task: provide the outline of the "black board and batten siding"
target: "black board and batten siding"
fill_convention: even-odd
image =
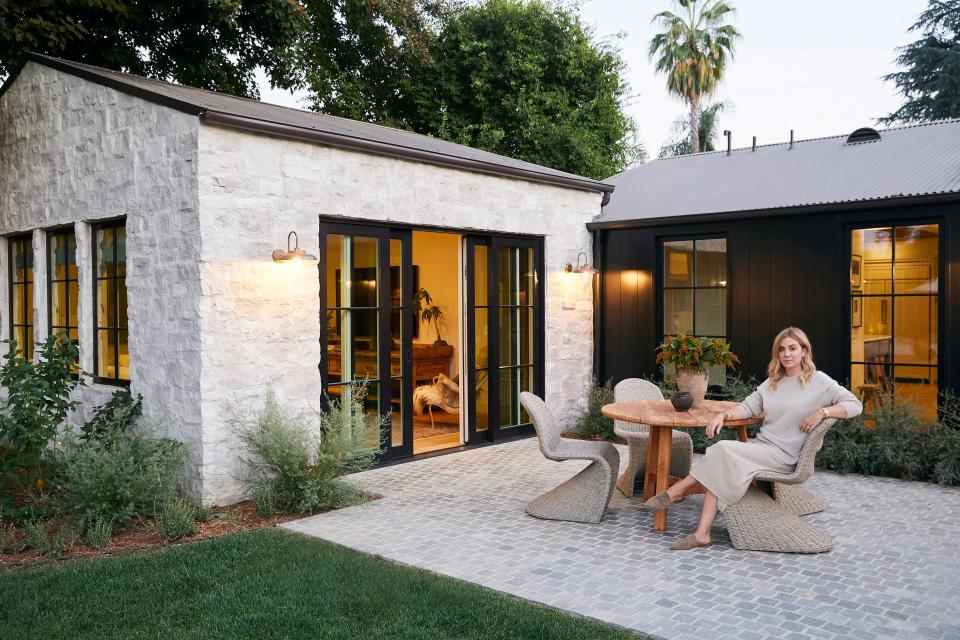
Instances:
[[[934,223],[940,225],[941,301],[938,326],[939,376],[941,387],[960,391],[960,340],[951,337],[960,333],[960,225],[953,221],[960,213],[958,203],[785,214],[723,219],[697,215],[697,220],[657,225],[655,220],[639,220],[634,227],[593,229],[595,253],[600,271],[597,300],[595,372],[599,380],[656,375],[655,350],[662,333],[662,242],[668,240],[704,237],[726,237],[728,258],[727,330],[732,349],[742,358],[742,373],[764,378],[773,336],[790,324],[804,329],[811,338],[817,367],[838,380],[848,380],[850,351],[849,272],[850,230],[855,227]]]

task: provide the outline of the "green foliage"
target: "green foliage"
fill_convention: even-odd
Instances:
[[[920,122],[948,118],[960,118],[960,0],[930,0],[927,8],[910,28],[911,31],[922,31],[922,36],[917,41],[900,48],[896,63],[905,70],[886,75],[884,79],[895,83],[905,100],[903,106],[878,121],[886,124]]]
[[[113,530],[112,518],[105,516],[99,515],[90,519],[87,524],[85,537],[88,545],[92,548],[97,549],[105,548],[109,544]]]
[[[258,514],[267,518],[273,517],[276,513],[276,495],[272,485],[265,484],[254,488],[252,496],[255,508]]]
[[[663,344],[657,347],[658,353],[656,359],[657,364],[673,364],[678,372],[683,371],[701,372],[712,366],[719,365],[724,365],[729,368],[733,368],[735,363],[739,363],[739,358],[730,351],[730,345],[719,338],[714,339],[689,336],[682,333],[673,336],[668,336]]]
[[[30,358],[31,354],[22,354],[15,340],[2,341],[10,346],[10,351],[0,370],[0,383],[8,392],[6,404],[0,415],[0,439],[7,448],[0,457],[0,481],[9,485],[16,484],[16,476],[36,477],[42,483],[45,469],[41,465],[41,457],[68,413],[78,404],[70,399],[70,392],[82,383],[71,375],[79,353],[77,347],[63,333],[49,336],[40,349],[38,361],[34,363]]]
[[[64,511],[78,517],[83,525],[88,526],[96,517],[108,517],[117,527],[122,527],[135,516],[152,516],[174,493],[176,483],[183,477],[185,459],[184,445],[177,441],[148,434],[125,433],[118,436],[110,446],[95,446],[74,438],[67,439],[56,458],[58,474],[55,484],[59,506]]]
[[[55,2],[0,0],[0,77],[19,68],[31,51],[150,77],[253,98],[258,96],[255,69],[262,65],[275,86],[290,87],[297,77],[293,57],[298,39],[306,25],[306,14],[301,3],[287,0],[203,0],[187,3],[163,1],[129,2],[90,0]]]
[[[49,538],[47,534],[46,527],[43,521],[38,520],[27,524],[23,528],[23,536],[18,546],[17,551],[22,551],[32,549],[45,553],[49,548]]]
[[[575,431],[584,437],[599,437],[610,441],[617,437],[613,430],[614,425],[613,420],[601,414],[601,410],[603,406],[614,402],[613,380],[608,380],[602,385],[598,385],[596,378],[592,378],[586,389],[586,406],[577,409],[574,417],[575,423]]]
[[[17,528],[13,522],[4,522],[2,518],[0,518],[0,553],[15,552],[17,541]]]
[[[131,427],[142,414],[142,397],[139,393],[134,399],[129,389],[124,388],[114,392],[110,400],[106,403],[95,409],[93,417],[86,424],[81,427],[82,434],[79,438],[105,446],[109,446],[115,441],[117,437]]]
[[[655,35],[649,45],[648,55],[655,63],[656,72],[666,74],[668,91],[682,98],[690,107],[690,149],[693,154],[699,152],[699,115],[701,97],[712,95],[725,71],[727,62],[732,56],[735,43],[742,36],[733,25],[724,22],[736,13],[732,5],[722,0],[674,0],[680,10],[680,16],[670,11],[659,12],[655,17],[664,31]]]
[[[421,287],[414,295],[413,304],[414,314],[420,318],[421,322],[433,323],[437,334],[437,342],[441,342],[440,322],[445,314],[440,307],[432,304],[432,297],[426,289]]]
[[[302,413],[290,412],[279,405],[272,391],[267,394],[263,408],[234,420],[234,427],[240,439],[256,456],[248,461],[252,468],[250,483],[251,491],[255,493],[267,485],[273,489],[277,509],[301,513],[353,504],[361,498],[359,490],[337,479],[344,475],[371,467],[381,449],[381,427],[388,418],[378,419],[364,410],[364,402],[367,391],[365,386],[357,384],[343,390],[346,399],[333,397],[328,400],[328,408],[318,411],[314,420]]]
[[[60,526],[54,533],[50,540],[47,552],[50,555],[55,557],[61,555],[77,543],[79,539],[79,535],[77,531],[73,526],[64,524]]]
[[[194,505],[184,498],[176,496],[167,500],[162,510],[156,517],[156,525],[158,532],[169,540],[174,541],[186,536],[195,535],[196,531],[195,517],[196,509]]]
[[[705,152],[716,151],[720,133],[719,122],[719,114],[729,107],[729,102],[719,102],[703,107],[699,117],[699,152]],[[686,155],[692,153],[690,142],[690,121],[689,116],[683,116],[674,121],[672,128],[674,138],[662,146],[658,154],[658,158]]]
[[[920,418],[915,408],[907,402],[894,400],[887,396],[879,398],[870,417],[859,416],[839,423],[827,434],[824,445],[816,459],[817,467],[841,472],[899,478],[909,480],[932,481],[947,485],[959,485],[960,480],[960,431],[945,426],[945,422],[927,421]],[[954,422],[960,417],[953,413],[947,419]]]
[[[213,510],[212,505],[205,505],[201,504],[194,507],[194,519],[198,522],[208,522],[212,518]]]

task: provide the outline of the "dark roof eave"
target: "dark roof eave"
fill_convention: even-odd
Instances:
[[[551,175],[531,170],[506,166],[385,143],[364,138],[353,137],[226,113],[207,110],[199,116],[205,124],[234,128],[252,132],[305,141],[419,162],[451,167],[534,182],[600,193],[612,193],[615,186],[583,178]]]
[[[840,212],[876,208],[887,208],[901,206],[924,205],[960,202],[960,191],[943,193],[906,196],[784,207],[692,214],[655,218],[647,218],[627,220],[601,221],[586,223],[589,231],[650,227],[681,224],[690,224],[752,218],[770,215],[796,215],[835,211]]]

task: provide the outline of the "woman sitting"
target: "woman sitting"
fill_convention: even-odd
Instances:
[[[815,369],[809,337],[799,328],[789,327],[778,334],[774,341],[767,379],[755,391],[736,407],[714,415],[706,426],[707,438],[719,433],[725,419],[742,419],[763,414],[764,422],[755,439],[745,442],[722,440],[707,448],[705,456],[695,463],[688,476],[646,501],[643,506],[654,509],[663,508],[680,499],[698,482],[705,488],[705,494],[699,524],[693,533],[673,544],[671,549],[684,550],[710,545],[711,541],[711,527],[718,512],[742,499],[755,475],[762,472],[790,473],[794,470],[801,449],[808,434],[822,419],[854,417],[862,411],[862,405],[856,396],[825,374]]]

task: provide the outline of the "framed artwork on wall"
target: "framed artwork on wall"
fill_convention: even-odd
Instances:
[[[851,287],[854,289],[860,289],[862,285],[862,255],[853,254],[851,255],[850,276]]]
[[[862,326],[862,299],[860,290],[855,290],[851,293],[855,294],[851,298],[851,328],[858,328]]]

